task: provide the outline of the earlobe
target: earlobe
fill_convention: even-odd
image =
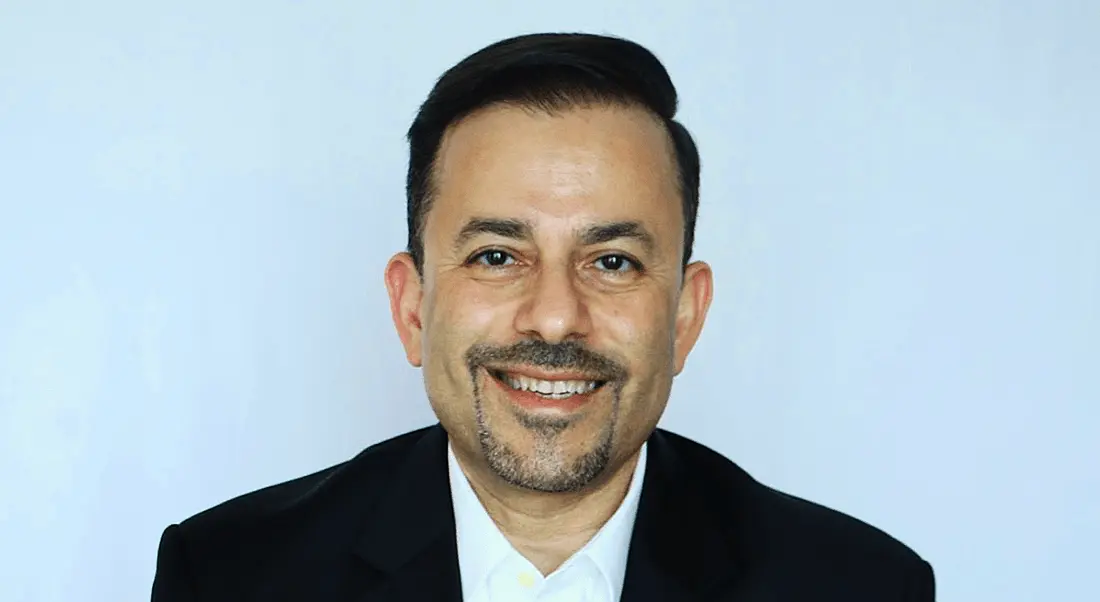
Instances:
[[[410,255],[403,252],[395,255],[388,263],[385,270],[385,282],[389,298],[392,318],[406,353],[408,362],[415,367],[420,367],[422,362],[421,343],[422,326],[420,313],[422,294],[422,285],[420,276]]]
[[[677,375],[683,370],[687,357],[701,333],[713,296],[713,276],[710,266],[703,262],[695,262],[688,265],[685,271],[677,312],[675,330],[674,368]]]

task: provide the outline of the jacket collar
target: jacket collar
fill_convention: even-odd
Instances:
[[[701,472],[675,443],[676,436],[657,429],[648,440],[648,460],[630,547],[621,601],[626,602],[702,599],[707,593],[736,576],[744,565],[733,547],[738,534],[737,508],[716,508],[705,486],[710,475]],[[461,590],[454,517],[447,468],[447,434],[440,425],[425,430],[395,473],[390,485],[370,512],[355,551],[382,578],[374,580],[367,599],[424,599],[460,602]]]
[[[429,600],[447,602],[461,602],[461,583],[457,559],[457,548],[446,458],[447,435],[442,427],[438,425],[425,430],[424,435],[414,445],[375,507],[366,511],[370,513],[355,552],[381,575],[376,581],[363,600]]]
[[[720,493],[713,483],[716,475],[700,469],[703,458],[685,457],[695,445],[659,428],[648,440],[649,459],[629,554],[622,601],[629,602],[656,600],[701,600],[721,586],[730,584],[744,571],[745,563],[737,545],[745,534],[741,520],[742,514],[734,499]]]

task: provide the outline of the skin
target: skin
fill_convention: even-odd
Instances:
[[[712,271],[704,262],[682,265],[683,216],[670,140],[658,121],[642,109],[619,106],[580,107],[553,114],[503,104],[480,110],[450,128],[441,144],[435,172],[436,196],[424,223],[424,267],[420,274],[408,253],[397,253],[384,272],[393,318],[410,364],[422,368],[429,402],[447,432],[460,465],[485,508],[515,548],[547,575],[583,546],[614,513],[629,486],[642,443],[650,436],[667,404],[673,378],[679,374],[703,326],[712,295]],[[490,368],[548,378],[607,380],[577,408],[525,408],[514,403],[507,388],[491,376]]]

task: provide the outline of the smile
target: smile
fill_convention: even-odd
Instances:
[[[491,376],[503,384],[517,391],[533,393],[543,398],[556,400],[565,399],[578,395],[588,394],[602,387],[608,381],[596,380],[570,379],[541,379],[500,370],[489,369],[488,371]]]

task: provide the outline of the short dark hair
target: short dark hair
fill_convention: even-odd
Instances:
[[[551,112],[591,105],[632,105],[646,110],[659,119],[669,134],[677,167],[684,222],[684,244],[682,260],[685,267],[691,257],[698,206],[700,161],[696,146],[688,130],[674,119],[677,108],[677,92],[664,66],[653,53],[636,43],[621,38],[581,33],[538,33],[510,38],[483,48],[452,67],[440,77],[419,110],[407,134],[410,152],[406,185],[409,252],[419,273],[423,270],[423,226],[434,196],[432,172],[442,140],[449,127],[477,110],[491,105],[509,104]]]

